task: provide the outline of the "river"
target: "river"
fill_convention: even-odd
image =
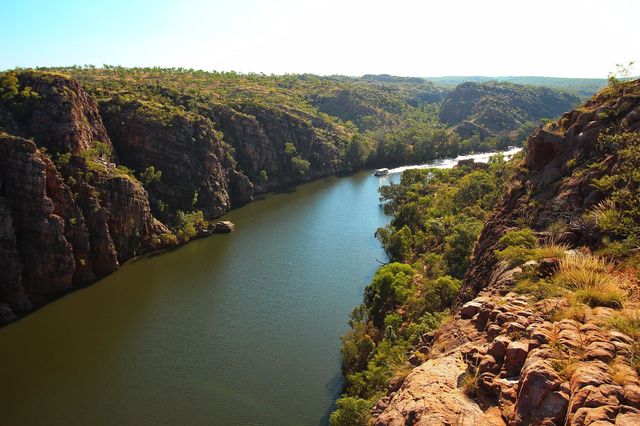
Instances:
[[[379,204],[377,189],[388,181],[365,172],[348,177],[324,179],[265,197],[223,216],[236,224],[236,232],[195,241],[173,251],[132,261],[111,275],[88,288],[79,290],[0,330],[0,425],[323,425],[343,384],[340,372],[340,336],[346,331],[349,312],[361,301],[364,288],[385,256],[374,236],[375,229],[389,223]],[[438,161],[433,166],[451,167],[456,161]],[[480,153],[477,158],[484,162],[489,157]]]

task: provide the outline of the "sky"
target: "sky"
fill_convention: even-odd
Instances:
[[[85,0],[0,0],[0,68],[77,65],[163,66],[239,72],[340,74],[354,76],[383,73],[404,76],[432,76],[455,75],[587,77],[604,78],[620,63],[636,62],[635,73],[640,69],[640,0],[441,0],[367,0],[181,0]]]

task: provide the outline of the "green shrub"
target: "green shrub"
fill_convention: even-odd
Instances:
[[[496,251],[495,253],[499,260],[505,261],[509,266],[509,267],[513,267],[521,265],[534,258],[534,250],[529,248],[518,246],[509,246],[504,249]]]
[[[369,310],[369,317],[373,322],[376,327],[381,328],[384,326],[384,319],[386,314],[405,302],[411,293],[411,289],[413,282],[414,271],[409,265],[398,263],[391,263],[380,268],[376,273],[370,284],[365,288],[364,301],[365,305]]]
[[[488,172],[480,170],[476,170],[462,177],[457,184],[458,189],[455,198],[456,204],[461,208],[478,203],[479,201],[484,200],[486,196],[493,193],[496,189],[496,184],[494,179]],[[491,207],[488,202],[483,203],[483,207],[487,208]]]
[[[162,173],[159,169],[157,172],[154,166],[149,166],[140,174],[139,179],[142,184],[146,187],[152,184],[160,181]]]
[[[394,332],[398,331],[403,321],[402,316],[396,313],[391,313],[393,314],[390,314],[385,317],[383,326],[385,330],[391,328]]]
[[[369,412],[373,407],[373,403],[361,398],[353,397],[342,397],[336,401],[337,408],[331,415],[329,420],[330,426],[367,426],[367,423],[370,416]]]
[[[499,241],[499,245],[502,249],[513,246],[522,247],[532,249],[537,246],[538,241],[535,235],[531,229],[527,228],[523,228],[518,230],[510,231],[501,237]]]
[[[175,232],[178,242],[183,243],[188,241],[196,236],[199,229],[206,227],[207,223],[204,219],[202,211],[195,211],[187,213],[180,210],[178,210],[176,214],[176,232]]]
[[[7,101],[13,100],[19,93],[20,89],[19,82],[17,76],[15,72],[8,72],[0,75],[0,99]]]
[[[389,259],[393,261],[408,261],[412,257],[413,235],[410,228],[406,225],[398,230],[391,226],[387,226],[383,228],[379,228],[376,232],[376,237],[381,243]]]
[[[408,346],[406,341],[399,340],[394,342],[385,339],[378,344],[372,354],[365,370],[346,375],[346,390],[348,394],[364,398],[371,398],[385,391],[390,379],[396,376],[405,376],[410,372],[411,368],[407,361],[407,353]]]
[[[416,344],[422,335],[437,329],[444,321],[447,316],[447,312],[439,312],[435,313],[427,312],[417,320],[410,323],[406,328],[403,333],[407,340],[412,344]]]
[[[566,290],[555,282],[543,279],[537,280],[525,279],[517,282],[514,288],[514,291],[521,294],[530,294],[537,300],[541,300],[555,297],[563,295],[566,291]]]
[[[341,337],[342,344],[341,348],[342,360],[342,366],[343,372],[348,373],[360,371],[365,369],[371,354],[375,348],[375,343],[370,335],[366,324],[360,323],[352,326],[351,330]]]
[[[603,132],[599,137],[598,143],[607,151],[615,152],[618,157],[617,165],[614,172],[610,174],[605,174],[602,178],[594,180],[593,184],[596,188],[610,193],[609,197],[593,209],[593,214],[599,227],[603,230],[618,238],[634,237],[640,234],[640,193],[637,189],[640,184],[640,176],[637,172],[640,168],[640,131],[614,134]]]
[[[291,157],[291,162],[294,175],[300,177],[305,175],[308,173],[310,166],[310,162],[298,156]]]
[[[176,245],[178,241],[176,236],[172,233],[165,233],[160,235],[160,241],[163,246],[167,246]]]
[[[470,259],[476,239],[482,227],[482,222],[472,219],[468,219],[463,221],[459,219],[460,223],[456,224],[450,231],[450,235],[445,238],[445,244],[443,256],[449,267],[449,271],[454,277],[459,278],[463,277],[469,265]]]
[[[426,302],[428,312],[434,313],[442,311],[451,307],[453,304],[461,288],[461,280],[448,276],[443,276],[431,281],[429,281],[424,292],[423,296]]]

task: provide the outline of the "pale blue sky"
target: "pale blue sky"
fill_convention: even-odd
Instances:
[[[446,0],[442,1],[410,0],[231,0],[227,1],[211,0],[117,0],[101,1],[57,0],[0,0],[0,68],[83,64],[137,66],[169,66],[245,72],[343,74],[385,73],[410,76],[465,75],[535,75],[585,77],[605,77],[619,62],[640,61],[640,0],[536,0]]]

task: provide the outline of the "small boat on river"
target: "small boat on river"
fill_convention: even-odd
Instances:
[[[379,177],[388,175],[389,171],[389,169],[387,168],[382,168],[374,171],[373,175]]]

